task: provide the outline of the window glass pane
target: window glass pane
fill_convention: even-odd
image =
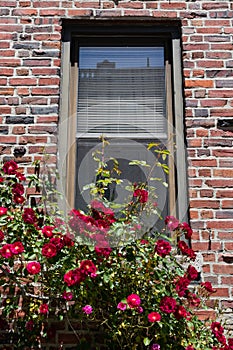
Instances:
[[[84,209],[91,199],[86,192],[82,193],[83,186],[95,181],[95,169],[96,165],[92,157],[93,150],[102,149],[98,139],[100,135],[110,138],[112,143],[110,156],[117,158],[122,172],[121,178],[125,186],[130,183],[146,183],[147,175],[144,169],[139,166],[129,166],[130,161],[135,159],[147,161],[151,165],[154,160],[153,156],[147,153],[146,146],[149,142],[157,142],[166,148],[167,134],[166,103],[165,68],[164,63],[164,47],[152,46],[130,46],[126,47],[118,46],[109,47],[105,46],[80,46],[78,57],[78,66],[77,133],[77,144],[76,184],[75,207]],[[165,216],[168,212],[168,192],[161,182],[157,183],[158,206]],[[116,191],[110,187],[106,193],[114,203],[125,203],[123,186]],[[165,183],[169,180],[159,167],[153,171],[153,178],[162,178]],[[152,225],[158,229],[162,223],[154,216]]]
[[[165,103],[165,81],[164,58],[164,47],[81,47],[79,50],[79,77],[78,88],[77,137],[94,137],[102,133],[108,136],[121,137],[123,134],[130,137],[134,133],[136,137],[153,137],[166,138]]]

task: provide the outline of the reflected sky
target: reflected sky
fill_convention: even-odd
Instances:
[[[79,51],[79,68],[81,69],[96,68],[97,63],[102,62],[106,60],[110,62],[115,62],[115,68],[133,68],[156,67],[164,67],[164,47],[81,47]]]

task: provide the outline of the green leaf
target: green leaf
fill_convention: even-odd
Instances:
[[[150,344],[151,340],[150,339],[146,337],[146,338],[143,339],[143,342],[145,346],[148,346]]]
[[[148,165],[146,161],[140,160],[131,160],[133,161],[129,162],[129,165],[139,165],[143,166],[150,167],[149,163]]]

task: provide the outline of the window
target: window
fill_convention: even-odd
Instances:
[[[110,140],[108,155],[118,159],[124,186],[129,182],[146,182],[147,174],[145,168],[136,165],[130,166],[129,162],[134,159],[143,160],[151,164],[154,160],[154,155],[146,150],[148,143],[157,142],[170,151],[172,155],[169,159],[169,175],[164,174],[161,168],[157,168],[153,176],[164,180],[157,183],[158,205],[164,215],[175,215],[184,220],[187,208],[185,159],[183,137],[183,114],[181,80],[179,27],[162,26],[153,21],[140,24],[133,22],[121,21],[117,23],[99,20],[92,26],[92,22],[66,23],[64,27],[63,62],[63,78],[61,103],[60,138],[60,172],[62,176],[61,186],[66,195],[68,207],[84,208],[90,199],[87,192],[82,192],[82,187],[93,181],[95,165],[91,154],[100,146],[99,136],[103,135]],[[119,203],[123,200],[123,190],[113,194],[113,189],[109,189],[108,198]],[[160,221],[154,218],[153,226],[159,229]],[[163,186],[162,182],[168,182],[168,190]]]

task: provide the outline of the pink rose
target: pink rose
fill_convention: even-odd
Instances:
[[[149,322],[159,322],[161,319],[161,315],[157,312],[152,312],[148,314],[148,318]]]
[[[126,310],[127,306],[128,305],[122,302],[119,302],[117,306],[117,310],[118,309],[122,311]]]
[[[0,216],[5,215],[7,212],[7,208],[3,207],[0,207]]]
[[[92,313],[93,311],[93,310],[92,306],[88,305],[86,305],[86,306],[82,308],[82,311],[86,314],[88,315]]]
[[[127,299],[128,306],[131,308],[136,308],[140,305],[141,301],[140,297],[136,294],[132,294],[128,296]]]

